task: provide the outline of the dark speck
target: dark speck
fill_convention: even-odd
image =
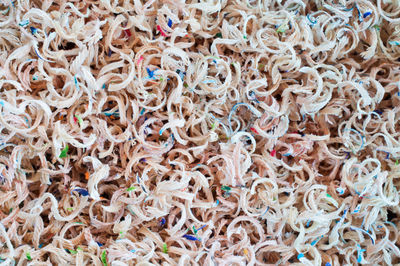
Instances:
[[[388,210],[387,219],[388,221],[392,221],[393,219],[397,218],[397,214],[393,212],[390,210]]]

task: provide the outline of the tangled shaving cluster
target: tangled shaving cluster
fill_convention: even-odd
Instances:
[[[3,0],[0,13],[0,180],[0,236],[2,265],[32,263],[36,265],[234,265],[323,265],[392,264],[400,262],[399,214],[400,166],[400,4],[397,0],[357,1],[243,0],[157,0],[87,0],[83,1],[51,0]]]

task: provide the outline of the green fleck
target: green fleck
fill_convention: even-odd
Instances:
[[[223,186],[222,185],[221,190],[225,191],[229,191],[232,189],[228,186]]]
[[[78,224],[84,224],[81,222],[75,222]]]
[[[105,249],[102,253],[101,258],[101,260],[103,264],[103,266],[108,266],[107,261],[107,254]]]
[[[32,260],[32,258],[29,251],[28,253],[27,251],[26,256],[27,260],[30,261]]]
[[[285,24],[281,24],[277,29],[276,32],[279,33],[284,33],[288,28],[288,27],[287,23],[283,23]]]
[[[166,243],[164,243],[163,246],[163,253],[168,254],[168,247]]]
[[[220,33],[218,33],[214,36],[217,38],[222,38],[222,34]]]
[[[194,234],[197,235],[197,231],[194,225],[192,228]]]
[[[73,208],[67,208],[67,211],[73,211]]]
[[[214,130],[216,126],[215,122],[214,124],[213,122],[211,130]]]
[[[67,153],[69,148],[67,144],[65,147],[61,152],[59,157],[62,158],[63,158],[67,157]]]
[[[75,250],[81,250],[83,249],[79,247]]]
[[[380,30],[380,26],[379,25],[375,25],[372,27],[379,31]]]
[[[19,26],[24,27],[28,25],[29,23],[29,19],[22,21],[19,23]]]
[[[399,165],[399,160],[397,158],[395,165]]]
[[[10,208],[9,212],[10,214],[13,210],[13,208]]]
[[[326,196],[332,198],[332,196],[327,193],[326,195],[328,195]]]
[[[78,252],[74,250],[70,250],[68,251],[72,254],[77,254]]]
[[[129,191],[127,192],[135,190],[137,188],[134,186],[130,187],[126,190]]]
[[[276,197],[273,197],[274,202],[276,199]]]
[[[258,67],[259,70],[265,67],[265,65],[263,64],[259,64]]]
[[[74,116],[77,118],[79,125],[82,125],[83,121],[81,117],[77,115]]]
[[[243,38],[246,39],[247,39],[247,36],[244,35]]]
[[[38,78],[35,74],[32,78],[33,82],[34,81],[38,80]]]
[[[185,83],[182,85],[186,88],[188,88],[188,84],[186,83]]]
[[[160,81],[163,81],[164,80],[161,76],[160,79]]]

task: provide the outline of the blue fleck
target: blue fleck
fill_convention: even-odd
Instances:
[[[183,237],[189,240],[196,241],[201,241],[199,239],[191,235],[189,235],[185,234],[184,236],[183,234]]]
[[[101,243],[96,241],[96,242],[100,248],[102,246],[104,245],[102,244]]]
[[[196,230],[198,231],[202,229],[208,225],[204,225],[202,226],[198,229]]]
[[[30,28],[31,32],[33,35],[37,33],[37,29],[36,28],[31,26]]]
[[[313,25],[317,24],[317,20],[312,21],[310,15],[307,15],[308,22],[309,20],[312,25]]]
[[[172,24],[172,20],[170,18],[168,21],[168,25],[167,23],[168,27],[170,27],[171,29]]]
[[[359,252],[357,262],[359,262],[359,264],[362,260],[362,252],[365,252],[365,249],[361,249]]]
[[[363,18],[365,18],[372,14],[369,10],[367,13],[366,11],[363,15]]]
[[[2,101],[0,101],[0,105],[4,106],[4,102]]]
[[[83,196],[89,196],[89,192],[88,191],[84,189],[78,188],[79,189],[75,189],[72,191],[76,191]]]
[[[145,111],[145,108],[143,108],[140,113],[140,115],[143,115]]]
[[[78,81],[76,77],[76,76],[75,74],[74,79],[75,85],[78,91],[79,91],[79,86]]]
[[[160,226],[162,226],[166,223],[166,219],[164,217],[162,218],[161,218],[160,222]]]
[[[300,253],[297,257],[299,260],[304,257],[304,254]]]
[[[330,266],[332,265],[328,262],[324,265],[326,266]]]
[[[112,52],[110,48],[109,47],[108,53],[108,57],[111,57]]]
[[[39,245],[38,248],[42,248],[43,247],[43,243]]]
[[[131,250],[129,251],[133,253],[137,251],[135,249],[131,249],[133,250]]]
[[[154,72],[157,70],[152,71],[148,68],[146,68],[146,70],[149,76],[149,78],[153,78],[154,76]]]
[[[308,220],[307,225],[306,223],[306,227],[310,227],[309,226],[311,222],[311,220]]]
[[[106,87],[105,83],[104,85],[103,83],[102,89],[105,89]]]

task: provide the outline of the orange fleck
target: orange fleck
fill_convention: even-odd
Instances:
[[[89,172],[86,172],[85,175],[85,179],[88,180],[89,178]]]

